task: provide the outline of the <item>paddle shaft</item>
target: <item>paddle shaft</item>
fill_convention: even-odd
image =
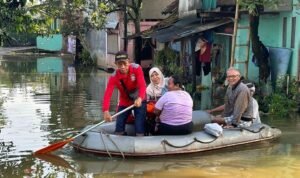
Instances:
[[[76,135],[75,136],[63,141],[58,142],[50,145],[34,152],[33,154],[35,155],[40,154],[45,154],[61,148],[65,145],[72,141],[76,138],[82,135],[88,131],[106,122],[105,121],[105,120],[87,129]],[[132,105],[113,115],[112,118],[113,118],[133,108],[135,106],[133,105]]]
[[[102,121],[97,124],[96,124],[89,128],[76,135],[73,137],[71,138],[74,139],[82,135],[88,131],[91,130],[96,127],[106,122],[105,121],[104,119],[103,121]],[[135,106],[133,105],[130,106],[119,112],[118,112],[112,116],[112,118],[116,117],[121,114],[133,108]]]

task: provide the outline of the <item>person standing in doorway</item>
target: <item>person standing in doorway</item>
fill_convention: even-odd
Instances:
[[[201,75],[201,71],[203,68],[203,72],[204,76],[208,75],[211,71],[211,46],[205,38],[201,37],[202,38],[199,38],[196,44],[196,50],[195,48],[196,56],[196,73],[199,77]]]

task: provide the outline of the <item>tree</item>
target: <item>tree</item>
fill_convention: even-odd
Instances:
[[[270,72],[269,57],[269,53],[267,49],[260,39],[258,34],[259,20],[260,13],[263,11],[263,7],[266,6],[270,7],[275,7],[277,6],[278,0],[238,0],[237,2],[243,7],[247,9],[249,13],[250,29],[250,34],[252,45],[252,50],[254,55],[257,60],[259,68],[259,75],[260,81],[265,82],[266,82],[268,77],[269,77]]]
[[[126,8],[126,14],[129,18],[127,19],[130,20],[134,23],[135,31],[136,34],[141,32],[140,25],[141,16],[141,12],[142,4],[143,0],[133,0],[129,1],[125,0],[115,0],[111,2],[114,2],[115,4],[115,8],[110,10],[113,11],[125,11]],[[135,58],[135,62],[140,64],[140,55],[142,47],[142,38],[140,37],[136,37],[135,40],[135,46],[134,50]],[[124,25],[127,25],[127,22],[124,22]],[[126,40],[128,39],[123,39]]]
[[[40,4],[34,3],[34,0],[30,0],[29,3],[25,0],[0,0],[0,40],[4,38],[9,38],[9,32],[18,32],[35,33],[41,35],[47,35],[59,32],[51,28],[51,24],[55,19],[59,19],[63,20],[62,30],[61,32],[65,35],[69,34],[72,32],[78,36],[83,41],[84,34],[91,29],[101,29],[104,27],[106,20],[106,15],[115,4],[108,0],[93,0],[89,1],[81,0],[68,0],[64,1],[60,0],[47,0]]]
[[[106,17],[109,12],[114,8],[115,4],[108,0],[93,0],[89,1],[81,0],[67,0],[63,1],[51,0],[47,0],[43,5],[45,6],[45,10],[52,18],[56,18],[62,20],[61,30],[60,32],[65,36],[71,34],[73,34],[77,36],[81,42],[84,48],[87,48],[87,44],[85,41],[85,35],[89,30],[94,29],[100,30],[104,28],[106,21]]]
[[[18,32],[16,33],[22,32],[33,33],[31,32],[39,33],[45,30],[47,25],[48,26],[49,26],[51,22],[47,18],[41,19],[34,18],[38,12],[38,8],[37,10],[33,5],[33,0],[30,0],[29,3],[25,0],[0,0],[0,43],[2,44],[3,41],[6,40],[8,41],[11,40],[10,35],[12,33]]]

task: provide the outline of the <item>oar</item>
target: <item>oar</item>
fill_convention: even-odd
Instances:
[[[61,148],[68,143],[72,141],[76,138],[82,135],[88,131],[91,130],[96,127],[106,122],[104,120],[99,123],[85,130],[71,138],[67,138],[69,139],[63,141],[57,142],[48,146],[38,150],[33,153],[34,154],[44,154],[49,153],[56,150]],[[125,109],[113,115],[112,118],[113,118],[133,108],[134,106],[133,104]]]

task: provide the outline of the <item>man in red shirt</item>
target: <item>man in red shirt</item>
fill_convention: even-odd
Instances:
[[[133,63],[129,63],[128,54],[125,52],[118,52],[115,56],[115,62],[118,68],[115,72],[109,79],[107,87],[104,95],[102,111],[103,111],[104,119],[109,122],[113,120],[109,112],[110,101],[114,88],[117,88],[120,94],[118,107],[118,111],[121,111],[133,104],[135,105],[134,109],[135,123],[135,131],[137,136],[144,136],[144,129],[146,113],[146,104],[145,100],[146,92],[146,84],[141,66],[137,64]],[[115,133],[119,135],[125,135],[125,127],[126,121],[129,115],[133,111],[129,110],[118,116],[116,122],[116,126]]]

